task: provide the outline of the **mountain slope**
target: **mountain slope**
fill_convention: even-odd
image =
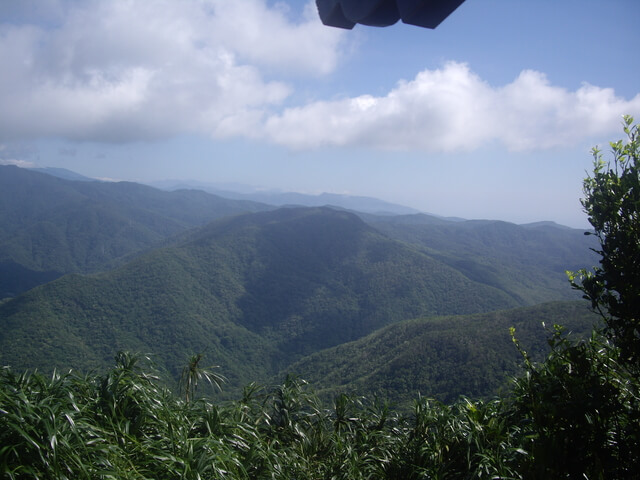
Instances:
[[[264,209],[268,207],[250,202],[232,201],[197,191],[165,192],[145,186],[127,182],[113,183],[107,182],[71,181],[38,172],[10,166],[0,166],[0,288],[0,298],[17,294],[42,282],[68,272],[91,272],[107,267],[116,259],[147,248],[171,236],[223,216]],[[17,270],[21,276],[14,277]]]
[[[32,168],[29,170],[38,172],[43,173],[56,177],[68,180],[79,181],[88,181],[93,182],[97,179],[82,175],[70,170],[64,168],[50,167],[43,167],[41,168]]]
[[[351,213],[322,208],[313,209],[295,208],[245,215],[219,220],[199,230],[179,244],[157,249],[111,271],[91,276],[69,275],[0,305],[0,362],[19,368],[31,367],[94,368],[109,364],[114,353],[120,349],[154,353],[160,366],[176,376],[188,354],[203,351],[230,379],[231,388],[268,377],[304,355],[362,337],[389,323],[420,316],[468,313],[516,306],[516,302],[502,291],[472,280],[450,267],[407,246],[383,236]]]
[[[469,279],[455,270],[411,248],[383,236],[350,213],[324,208],[290,208],[217,222],[204,229],[190,246],[203,258],[212,247],[224,246],[232,257],[241,259],[251,254],[244,272],[244,292],[238,303],[245,313],[241,321],[248,327],[262,333],[285,337],[288,348],[303,348],[311,343],[315,348],[356,338],[390,322],[423,314],[464,313],[489,310],[517,304],[503,292]],[[315,319],[312,328],[305,318]]]
[[[390,217],[382,216],[368,216],[362,217],[372,226],[391,237],[414,245],[425,253],[456,269],[470,278],[493,286],[511,295],[518,303],[530,305],[551,300],[579,298],[578,294],[570,288],[565,272],[597,264],[597,256],[589,249],[598,245],[593,236],[586,236],[582,230],[545,224],[522,226],[500,221],[450,221],[422,214]]]
[[[516,327],[516,337],[533,359],[542,359],[542,355],[548,348],[546,341],[550,334],[542,325],[543,321],[549,328],[555,323],[578,335],[587,335],[600,319],[589,310],[586,301],[554,302],[529,307],[464,316],[427,318],[399,322],[379,330],[364,338],[313,354],[292,365],[288,370],[309,381],[328,397],[344,391],[367,396],[377,395],[401,403],[415,399],[417,393],[451,403],[461,395],[478,398],[494,395],[519,371],[522,358],[510,338],[509,327]]]

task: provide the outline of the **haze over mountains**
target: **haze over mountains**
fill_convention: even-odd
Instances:
[[[367,386],[400,398],[420,387],[444,398],[466,392],[485,395],[495,391],[515,364],[514,352],[504,353],[510,324],[539,333],[527,337],[537,350],[545,342],[540,322],[566,319],[577,332],[590,327],[594,320],[565,279],[564,270],[593,265],[592,238],[581,231],[544,223],[522,226],[496,221],[453,221],[424,214],[376,215],[327,206],[282,208],[247,200],[230,199],[196,190],[164,191],[138,184],[68,180],[40,172],[0,166],[0,296],[0,362],[17,368],[104,368],[119,349],[152,353],[159,368],[177,376],[188,355],[201,352],[230,380],[225,389],[231,394],[250,381],[267,381],[294,369],[312,378],[329,391]],[[423,372],[425,364],[440,372],[448,362],[490,378],[473,387],[467,377],[455,387]],[[444,345],[469,344],[471,337],[477,339],[467,358],[478,357],[479,371],[444,354]],[[405,343],[404,352],[416,351],[413,363],[398,359],[397,346],[389,337]],[[507,314],[499,310],[527,307]]]
[[[198,191],[185,191],[163,192],[147,186],[126,182],[71,181],[47,174],[11,166],[0,166],[0,294],[0,298],[17,294],[40,283],[40,278],[48,280],[70,272],[93,272],[104,268],[127,255],[150,247],[167,238],[224,216],[270,208],[253,202],[232,201]],[[62,172],[56,168],[55,172],[58,176]]]
[[[285,192],[265,190],[243,185],[221,185],[192,181],[185,182],[179,181],[164,181],[150,183],[155,187],[170,191],[178,189],[198,189],[230,199],[247,200],[259,202],[277,206],[295,205],[300,206],[319,206],[330,205],[360,212],[379,214],[387,214],[398,215],[420,213],[416,209],[384,201],[376,198],[330,193],[324,193],[313,195],[294,192]]]

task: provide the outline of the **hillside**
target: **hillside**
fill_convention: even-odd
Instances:
[[[314,209],[298,208],[250,214],[219,220],[196,232],[179,244],[153,250],[112,271],[89,276],[68,275],[0,305],[0,361],[18,368],[37,367],[95,368],[108,364],[119,349],[154,353],[159,365],[175,375],[189,353],[202,351],[229,376],[233,387],[273,374],[304,355],[362,337],[390,323],[422,316],[472,313],[516,306],[517,302],[500,290],[470,279],[454,269],[406,245],[384,236],[350,213],[323,208]]]
[[[584,301],[546,303],[534,306],[479,314],[418,319],[395,323],[354,342],[337,346],[311,355],[292,365],[288,370],[307,380],[327,398],[340,393],[349,393],[371,397],[378,396],[404,405],[416,398],[417,393],[451,403],[462,395],[479,398],[495,395],[514,377],[521,373],[522,359],[510,336],[509,329],[515,327],[516,337],[525,349],[534,359],[541,360],[548,349],[549,332],[543,326],[543,321],[549,329],[555,324],[561,325],[578,337],[587,335],[599,320]]]
[[[495,286],[496,282],[470,277],[453,262],[443,262],[440,255],[428,255],[427,250],[387,237],[352,213],[328,208],[287,208],[224,218],[197,229],[172,244],[152,250],[111,271],[90,275],[68,275],[0,305],[0,362],[17,368],[104,368],[118,350],[152,353],[159,367],[176,377],[190,353],[201,352],[229,378],[228,393],[251,381],[264,381],[287,370],[291,364],[306,356],[359,339],[395,323],[412,318],[479,313],[527,305],[509,291]],[[364,383],[371,388],[405,390],[422,389],[410,378],[431,378],[422,371],[399,373],[392,368],[380,369],[374,382],[369,362],[357,361],[344,376],[337,366],[308,367],[309,363],[300,363],[300,373],[317,378],[317,372],[334,371],[329,377],[346,386]],[[500,360],[500,367],[491,374],[498,354],[478,349],[479,364],[487,365],[491,388],[496,385],[496,377],[513,358]],[[458,325],[468,325],[468,319],[445,318],[430,324],[442,324],[442,334],[452,342]],[[522,270],[520,284],[544,292],[546,283],[528,279]],[[483,327],[483,332],[492,332],[498,316],[470,322]],[[359,358],[351,345],[344,355],[335,352],[327,354],[336,358]],[[564,298],[572,294],[569,289],[552,293],[545,300]],[[383,383],[392,377],[406,383],[405,387]],[[435,394],[445,388],[431,377]],[[532,257],[543,258],[545,251],[529,250]],[[382,345],[376,342],[375,355],[384,355]],[[503,275],[499,263],[494,269],[498,278]],[[380,335],[397,335],[394,330],[383,330]],[[398,360],[388,357],[385,364],[396,365]],[[480,338],[482,333],[471,329],[468,333]],[[459,385],[475,391],[466,380]],[[486,338],[484,345],[500,344]],[[563,317],[552,312],[550,318]],[[420,338],[416,331],[409,336]]]
[[[390,237],[413,245],[425,253],[459,271],[469,278],[497,288],[512,296],[519,304],[530,305],[552,300],[579,298],[578,294],[570,288],[565,272],[591,266],[597,264],[597,256],[590,250],[598,244],[594,236],[584,235],[584,231],[544,222],[528,225],[520,225],[499,221],[450,221],[437,217],[422,214],[397,216],[382,216],[362,215],[365,221]]]
[[[14,295],[66,273],[75,272],[95,272],[110,266],[115,260],[158,244],[166,238],[221,217],[269,208],[256,203],[229,200],[199,191],[185,191],[166,192],[138,184],[123,182],[70,181],[40,172],[9,166],[0,166],[0,298]]]

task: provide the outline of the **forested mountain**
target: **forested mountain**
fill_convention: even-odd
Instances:
[[[93,275],[69,275],[0,305],[0,362],[19,368],[97,368],[108,364],[119,349],[153,353],[160,367],[176,376],[190,353],[204,352],[230,380],[229,390],[276,374],[306,355],[360,338],[382,327],[411,318],[484,312],[527,304],[509,292],[470,276],[435,256],[384,235],[352,213],[328,208],[287,208],[219,219],[170,245],[150,251],[113,270]],[[559,299],[572,294],[569,288],[546,299]]]
[[[181,191],[167,192],[129,182],[70,181],[50,175],[13,166],[0,166],[0,298],[14,295],[69,272],[93,272],[107,267],[115,260],[150,247],[171,236],[221,217],[246,212],[262,210],[269,207],[251,202],[229,200],[199,191]]]
[[[515,327],[515,336],[534,360],[541,360],[548,351],[551,326],[560,324],[576,338],[584,337],[602,319],[590,311],[585,301],[546,303],[534,306],[470,315],[437,317],[409,320],[392,324],[354,342],[337,346],[311,355],[292,365],[288,370],[309,381],[328,399],[342,393],[384,398],[407,406],[419,394],[448,403],[454,402],[461,395],[479,398],[495,395],[522,371],[523,358],[514,345],[510,333],[510,328]]]
[[[493,392],[516,363],[514,348],[491,349],[505,343],[507,323],[540,324],[538,311],[460,318],[451,315],[471,315],[554,300],[578,298],[565,279],[564,270],[590,265],[592,239],[575,230],[545,224],[525,226],[489,221],[453,221],[426,215],[373,215],[326,207],[276,209],[261,204],[225,199],[199,191],[163,191],[132,183],[73,181],[15,167],[0,167],[0,293],[5,297],[48,282],[0,305],[0,362],[19,368],[101,368],[109,364],[118,350],[152,353],[160,368],[176,378],[188,355],[202,351],[230,379],[226,390],[233,392],[250,381],[265,381],[293,369],[315,381],[327,392],[340,388],[376,393],[388,389],[399,399],[418,389],[445,398],[464,392],[478,394]],[[578,318],[562,303],[548,309],[550,318]],[[460,382],[439,374],[455,365],[465,365]],[[472,382],[473,371],[484,379],[479,385]],[[406,324],[402,320],[444,316]],[[389,338],[405,339],[401,349]]]
[[[212,223],[178,245],[154,250],[110,272],[92,276],[71,275],[36,289],[2,306],[2,362],[31,367],[44,365],[97,366],[109,361],[118,349],[154,352],[168,369],[178,369],[186,352],[207,351],[233,377],[233,370],[256,364],[268,372],[301,355],[358,338],[390,323],[417,316],[485,311],[516,305],[510,297],[497,289],[472,281],[446,265],[382,235],[350,213],[326,209],[305,209],[299,208],[233,217]],[[25,355],[23,344],[38,351]],[[250,361],[244,355],[262,359]]]
[[[588,267],[597,263],[596,255],[591,249],[598,243],[593,235],[585,235],[583,230],[569,228],[548,222],[526,225],[520,225],[499,221],[482,220],[466,221],[450,221],[426,214],[397,216],[361,216],[372,226],[391,237],[417,246],[422,251],[461,272],[469,278],[501,289],[523,304],[531,305],[552,299],[569,298],[572,294],[564,271]]]

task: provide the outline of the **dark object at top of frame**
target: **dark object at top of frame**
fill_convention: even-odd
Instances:
[[[315,0],[321,20],[325,25],[348,29],[352,29],[356,23],[371,26],[384,27],[392,25],[401,19],[404,23],[432,29],[436,27],[454,11],[459,6],[466,0]]]

